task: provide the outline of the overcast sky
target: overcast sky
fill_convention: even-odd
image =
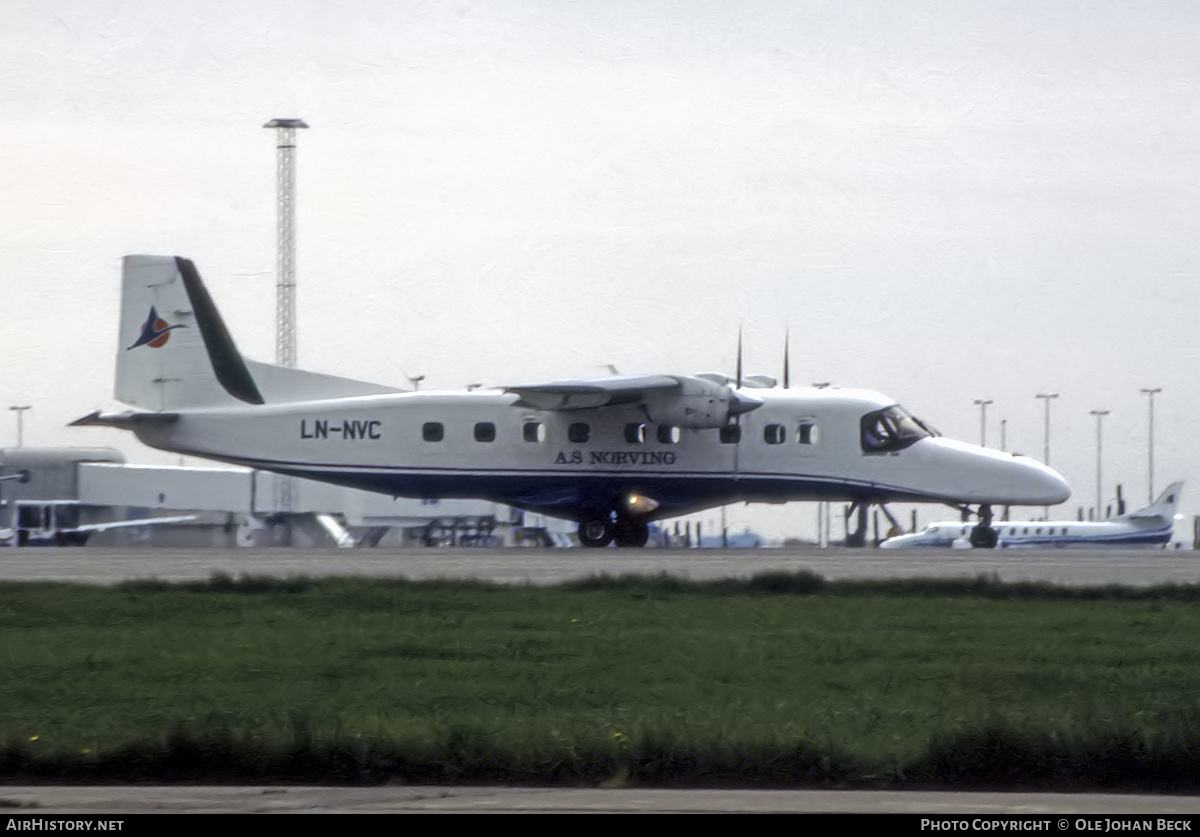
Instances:
[[[0,180],[1,406],[28,404],[26,444],[113,444],[141,463],[164,460],[117,430],[65,428],[68,421],[112,402],[120,256],[140,251],[194,258],[246,354],[271,360],[274,345],[275,135],[260,126],[273,117],[303,117],[298,153],[299,356],[301,365],[395,384],[422,373],[429,388],[599,375],[608,363],[627,373],[733,371],[738,327],[744,328],[747,371],[780,374],[784,332],[791,330],[793,380],[880,389],[950,436],[979,441],[979,399],[990,399],[988,443],[997,446],[1003,417],[1010,448],[1042,456],[1044,392],[1061,392],[1052,407],[1051,461],[1076,489],[1062,516],[1094,500],[1096,424],[1089,410],[1111,409],[1104,425],[1106,497],[1118,479],[1137,503],[1147,498],[1147,400],[1140,388],[1163,387],[1156,401],[1156,487],[1200,473],[1200,385],[1200,281],[1200,11],[1193,2],[574,2],[528,2],[0,0]],[[0,417],[0,447],[16,443],[13,414]],[[1185,490],[1185,512],[1200,512],[1200,482]]]

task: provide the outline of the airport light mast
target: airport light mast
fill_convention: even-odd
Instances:
[[[1162,391],[1162,387],[1157,388],[1142,388],[1141,392],[1147,395],[1149,402],[1148,461],[1149,503],[1153,503],[1155,498],[1154,489],[1154,396]]]
[[[296,306],[295,283],[295,215],[294,208],[295,172],[295,130],[309,127],[301,118],[277,118],[269,121],[262,127],[277,130],[277,213],[278,223],[276,364],[295,368],[297,361],[297,345],[295,333]],[[287,517],[293,509],[293,483],[289,476],[277,476],[275,484],[276,511],[284,517],[283,537],[286,545],[291,545],[291,527]]]
[[[1045,407],[1044,430],[1044,451],[1043,464],[1049,466],[1050,436],[1050,402],[1059,397],[1060,393],[1049,393],[1047,394],[1037,394],[1035,397],[1043,400]]]
[[[24,405],[22,406],[11,406],[8,408],[16,413],[17,437],[17,442],[16,447],[19,448],[23,447],[23,416],[25,411],[31,409],[31,405]]]
[[[1090,411],[1090,414],[1096,417],[1097,434],[1096,441],[1096,507],[1095,520],[1100,521],[1103,510],[1102,499],[1102,419],[1111,412],[1107,409],[1095,409]]]
[[[1044,428],[1044,449],[1043,464],[1049,466],[1050,459],[1049,455],[1050,447],[1050,405],[1051,401],[1059,397],[1060,393],[1039,393],[1035,397],[1043,400],[1045,409]],[[1044,515],[1048,520],[1049,512],[1048,507],[1044,507]]]
[[[980,407],[981,412],[980,429],[980,447],[986,447],[986,416],[987,406],[994,403],[992,399],[975,399],[973,403]]]
[[[277,118],[269,121],[262,127],[277,130],[277,201],[278,225],[277,318],[276,363],[294,367],[297,362],[297,347],[295,335],[296,302],[295,291],[295,245],[294,200],[295,178],[295,130],[309,127],[301,118]]]

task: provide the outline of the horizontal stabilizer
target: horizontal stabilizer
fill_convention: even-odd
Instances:
[[[72,422],[67,426],[105,426],[126,429],[132,429],[150,424],[169,424],[178,420],[179,414],[170,412],[139,412],[103,413],[97,410]]]

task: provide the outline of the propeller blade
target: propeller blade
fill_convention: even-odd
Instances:
[[[741,389],[743,380],[743,350],[742,329],[739,325],[736,365],[736,389]]]
[[[783,369],[783,388],[788,389],[790,385],[790,358],[789,343],[790,333],[785,330],[785,339]]]

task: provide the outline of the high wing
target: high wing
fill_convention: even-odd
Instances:
[[[711,428],[727,425],[731,418],[761,406],[762,400],[741,393],[727,385],[707,377],[677,375],[649,375],[645,376],[610,376],[590,379],[570,380],[504,387],[505,391],[519,395],[518,405],[540,410],[563,411],[594,409],[626,405],[640,405],[654,422],[688,428]]]
[[[678,391],[681,385],[677,377],[665,375],[646,376],[611,376],[592,379],[571,380],[505,387],[505,391],[520,395],[522,405],[542,410],[568,410],[585,409],[640,402],[648,393],[673,392]]]

